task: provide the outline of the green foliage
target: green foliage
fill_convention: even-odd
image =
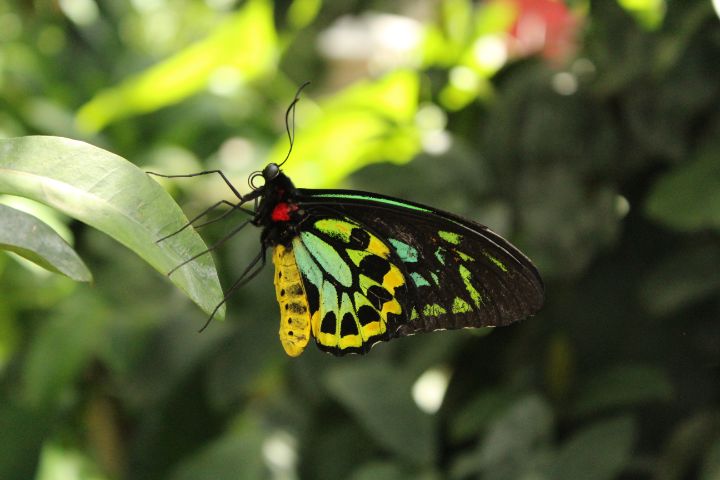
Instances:
[[[13,196],[0,199],[0,244],[59,275],[0,251],[0,478],[12,480],[259,478],[442,479],[715,479],[720,468],[719,230],[720,220],[718,19],[709,1],[568,1],[579,23],[574,51],[548,59],[506,48],[505,37],[519,14],[509,1],[397,2],[232,0],[25,2],[0,3],[0,193],[43,202],[51,211],[20,207]],[[165,273],[206,246],[190,229],[157,245],[155,241],[188,221],[164,190],[170,190],[190,218],[231,193],[218,176],[154,181],[144,170],[175,174],[221,168],[243,193],[247,174],[288,153],[283,114],[299,83],[312,80],[297,108],[294,150],[286,169],[299,186],[355,188],[399,196],[462,214],[505,234],[536,262],[546,281],[548,303],[536,317],[504,329],[423,334],[377,346],[367,357],[331,358],[311,347],[299,359],[286,359],[277,338],[278,316],[269,268],[229,299],[228,320],[195,333],[222,296],[216,277],[227,287],[259,249],[258,232],[247,228],[216,252],[182,268],[167,281]],[[245,219],[234,215],[201,231],[210,246]],[[427,371],[442,372],[446,381],[419,388]],[[435,414],[420,409],[422,395],[440,402]]]
[[[155,182],[129,162],[107,151],[79,142],[61,138],[37,136],[0,140],[2,178],[0,182],[0,192],[25,197],[51,206],[106,233],[133,250],[161,272],[166,273],[190,256],[205,249],[198,235],[189,229],[158,244],[157,240],[186,224],[187,220],[175,203]],[[171,279],[209,313],[222,297],[211,257],[206,256],[177,271]],[[62,253],[63,258],[73,261],[73,252],[67,250]],[[5,218],[4,230],[12,228],[9,218]],[[25,249],[32,250],[32,242],[25,242]],[[40,239],[35,235],[32,241],[36,242]],[[45,258],[40,265],[48,264]]]
[[[0,205],[0,224],[3,228],[0,232],[0,248],[13,252],[50,271],[63,274],[77,281],[90,281],[92,277],[83,262],[66,242],[52,228],[33,216],[4,205]]]

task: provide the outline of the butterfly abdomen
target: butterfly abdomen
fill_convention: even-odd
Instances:
[[[310,312],[306,295],[292,248],[279,244],[274,247],[273,261],[275,268],[275,286],[277,299],[280,307],[280,325],[279,334],[281,342],[287,354],[294,357],[300,355],[306,347],[310,337]]]

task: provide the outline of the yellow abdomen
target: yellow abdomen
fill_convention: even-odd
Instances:
[[[280,325],[279,334],[281,342],[287,354],[293,357],[300,355],[306,347],[310,337],[310,312],[300,273],[297,266],[292,248],[278,245],[274,247],[273,260],[275,267],[275,276],[274,281],[277,299],[280,307]]]

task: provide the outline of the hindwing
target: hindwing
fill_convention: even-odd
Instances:
[[[303,223],[299,235],[292,240],[292,248],[298,268],[301,274],[309,308],[312,333],[320,349],[339,355],[350,353],[365,353],[377,342],[391,338],[402,324],[407,321],[407,282],[399,261],[392,248],[379,237],[359,223],[347,218],[340,218],[329,215],[310,215]]]

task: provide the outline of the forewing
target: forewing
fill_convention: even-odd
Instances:
[[[405,335],[417,332],[468,327],[503,326],[533,314],[542,306],[544,298],[543,283],[536,269],[527,257],[503,238],[481,225],[429,207],[392,198],[361,192],[349,191],[301,190],[303,208],[313,215],[333,215],[359,224],[391,247],[391,261],[396,261],[407,280],[406,321],[397,325],[396,335]]]

